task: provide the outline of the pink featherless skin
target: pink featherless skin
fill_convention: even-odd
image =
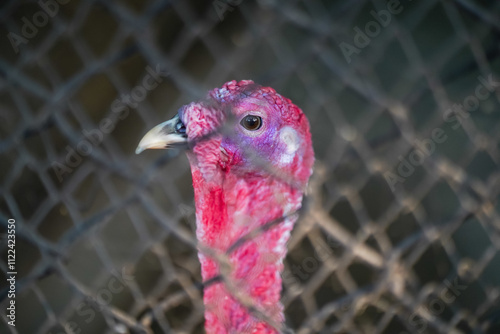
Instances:
[[[222,274],[225,278],[209,285],[204,289],[205,319],[205,329],[208,334],[252,333],[278,333],[279,331],[246,308],[231,292],[225,282],[230,282],[233,287],[250,301],[254,308],[280,326],[284,322],[283,307],[280,300],[283,259],[287,253],[286,245],[297,216],[292,214],[300,208],[304,191],[312,171],[314,156],[308,122],[301,109],[269,87],[262,87],[248,80],[238,82],[231,81],[209,92],[207,100],[186,105],[179,110],[179,117],[185,127],[187,142],[195,143],[187,153],[191,168],[195,197],[197,224],[197,236],[199,243],[229,256],[230,270],[222,273],[217,260],[200,251],[199,256],[203,281],[207,281]],[[276,224],[228,251],[231,245],[250,232],[283,217],[287,217]],[[240,121],[247,115],[259,116],[263,122],[259,129],[250,131],[243,127]]]

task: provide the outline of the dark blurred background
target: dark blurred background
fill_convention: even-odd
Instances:
[[[283,298],[288,327],[296,333],[500,333],[500,2],[481,0],[358,1],[296,0],[135,1],[71,0],[9,1],[0,4],[0,233],[0,309],[7,308],[7,219],[16,219],[17,327],[8,326],[4,310],[0,315],[0,333],[203,333],[202,283],[195,244],[193,195],[189,167],[182,150],[148,151],[138,156],[133,153],[145,131],[174,115],[180,106],[205,96],[206,91],[234,79],[249,79],[272,87],[298,104],[310,119],[317,162],[301,216],[290,241],[285,273]]]

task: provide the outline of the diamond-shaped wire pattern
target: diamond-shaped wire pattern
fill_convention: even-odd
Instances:
[[[299,1],[66,0],[10,1],[1,4],[0,101],[0,228],[3,237],[0,243],[0,307],[7,308],[7,220],[16,219],[16,327],[10,326],[3,310],[0,333],[203,333],[203,284],[198,263],[192,186],[188,162],[180,150],[134,154],[135,147],[146,130],[174,115],[178,107],[205,96],[206,91],[232,79],[249,79],[274,88],[300,106],[310,120],[317,162],[300,216],[292,234],[283,274],[283,297],[287,331],[298,333],[500,333],[500,2],[479,0]]]

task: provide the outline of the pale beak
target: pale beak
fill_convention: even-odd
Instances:
[[[177,114],[175,117],[154,127],[143,137],[134,153],[138,154],[147,149],[164,149],[175,145],[186,144],[187,142],[186,128],[180,119]]]

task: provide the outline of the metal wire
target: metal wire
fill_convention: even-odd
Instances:
[[[1,6],[0,98],[1,170],[0,205],[1,255],[0,307],[8,306],[7,219],[16,219],[16,327],[10,326],[5,311],[0,317],[1,333],[203,333],[202,287],[228,279],[222,275],[207,282],[201,282],[189,166],[181,149],[133,155],[141,136],[153,126],[173,116],[180,106],[205,97],[206,91],[232,79],[248,79],[273,88],[299,105],[310,120],[317,164],[291,238],[283,276],[286,333],[496,333],[500,332],[500,4],[470,0],[416,1],[278,1],[166,1],[41,0],[35,1],[5,1]],[[232,246],[236,250],[245,240],[266,231],[263,227]]]

